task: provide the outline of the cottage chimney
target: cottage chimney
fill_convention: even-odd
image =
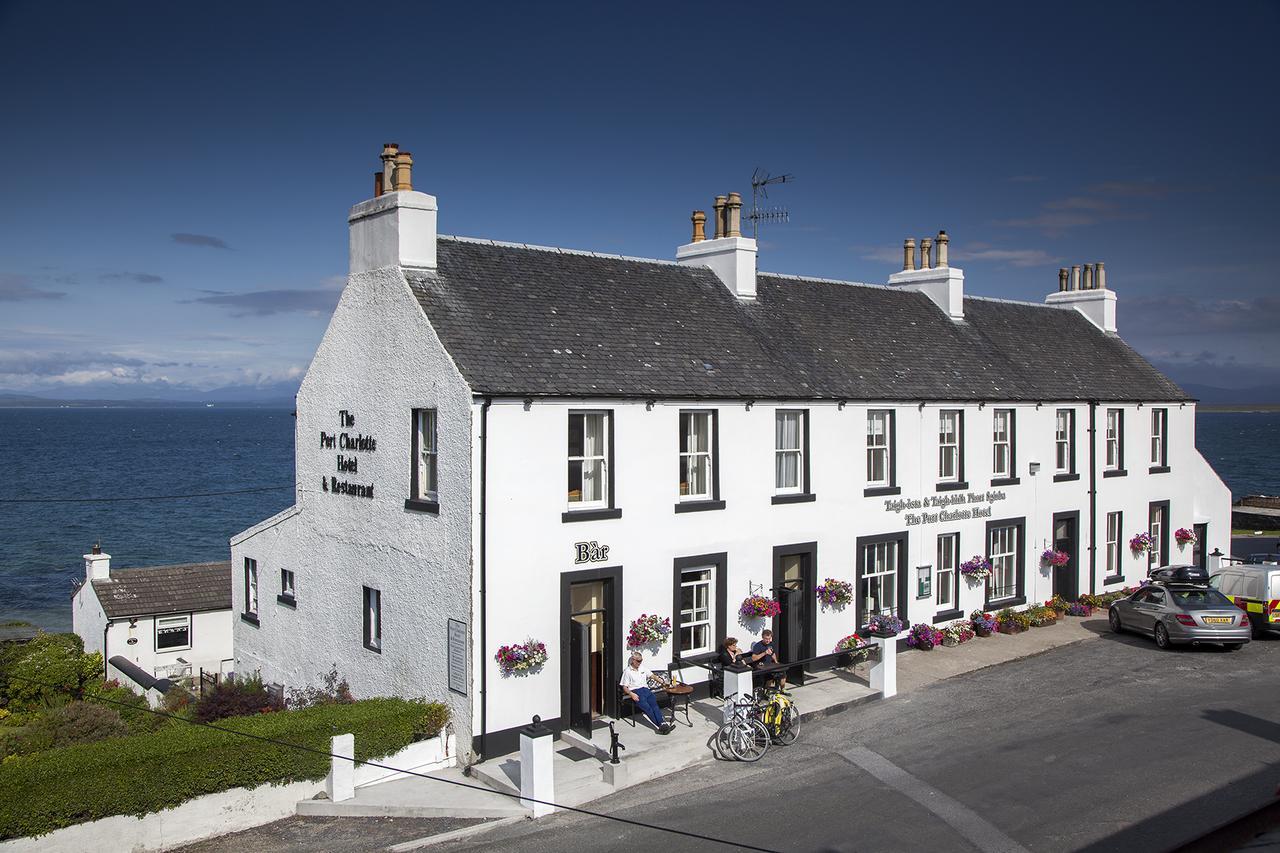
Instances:
[[[373,194],[374,198],[380,197],[383,193],[383,171],[375,171],[373,174],[373,185],[374,189]]]
[[[391,266],[432,269],[436,267],[437,219],[437,206],[435,197],[412,190],[412,153],[400,150],[396,143],[387,143],[380,154],[383,165],[381,194],[354,206],[349,213],[350,274],[354,274]]]
[[[726,196],[716,196],[713,207],[716,229],[714,238],[707,241],[703,227],[705,216],[700,210],[693,213],[694,234],[691,242],[677,248],[676,257],[677,263],[688,266],[705,266],[717,275],[729,290],[740,299],[751,300],[757,295],[756,273],[757,245],[755,240],[742,237],[740,229],[741,197],[739,193],[731,193]]]
[[[1068,288],[1068,281],[1069,273],[1068,269],[1064,267],[1059,269],[1059,292],[1065,292]]]
[[[699,210],[695,210],[692,214],[693,233],[691,242],[696,243],[705,241],[705,227],[706,215],[704,211]]]
[[[915,240],[911,238],[904,239],[904,267],[902,271],[892,274],[888,281],[889,285],[923,293],[950,319],[957,322],[963,320],[963,270],[948,266],[947,253],[949,241],[945,231],[940,231],[938,237],[938,263],[933,267],[930,262],[930,250],[933,244],[933,238],[921,238],[921,268],[915,268]]]
[[[102,553],[100,543],[95,543],[92,547],[90,553],[83,555],[86,581],[91,581],[97,579],[110,579],[110,555]]]
[[[1046,296],[1046,304],[1061,308],[1077,310],[1104,333],[1113,333],[1117,332],[1116,311],[1116,294],[1106,288],[1104,264],[1100,263],[1084,266],[1084,285],[1080,285],[1081,266],[1075,264],[1071,269],[1071,288],[1064,288],[1065,269],[1059,269],[1059,291]]]

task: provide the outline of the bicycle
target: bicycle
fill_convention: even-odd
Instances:
[[[716,734],[717,749],[722,756],[731,755],[738,760],[752,762],[760,759],[767,752],[772,739],[768,730],[755,713],[758,707],[753,697],[741,702],[732,702],[733,710],[729,719],[721,725]]]
[[[769,733],[772,741],[788,747],[798,739],[801,721],[801,716],[798,708],[793,700],[781,690],[761,686],[755,693],[753,704],[758,717]]]

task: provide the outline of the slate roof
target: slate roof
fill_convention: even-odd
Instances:
[[[965,322],[953,323],[923,294],[891,287],[826,281],[761,273],[755,302],[739,301],[708,269],[658,261],[440,237],[437,270],[409,273],[409,286],[466,380],[476,393],[528,396],[893,400],[1123,401],[1191,399],[1115,335],[1104,334],[1077,312],[1049,306],[970,297],[964,300]]]
[[[232,581],[230,561],[186,564],[110,570],[110,578],[92,580],[93,589],[108,617],[115,618],[230,609],[232,605]]]

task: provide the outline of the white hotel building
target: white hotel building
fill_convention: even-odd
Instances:
[[[653,668],[710,651],[723,636],[756,637],[765,623],[738,617],[739,604],[751,592],[776,595],[784,609],[771,623],[790,661],[827,654],[873,612],[894,612],[913,622],[945,623],[977,608],[994,609],[1135,584],[1155,562],[1190,562],[1229,544],[1230,492],[1195,448],[1195,402],[1124,343],[1116,332],[1116,299],[1098,266],[1066,273],[1043,304],[966,296],[963,272],[946,264],[946,238],[906,247],[904,268],[881,286],[756,272],[757,244],[738,235],[738,196],[717,199],[714,237],[702,240],[702,214],[673,262],[438,236],[436,199],[410,188],[411,158],[389,146],[384,153],[385,191],[351,209],[349,280],[297,397],[296,505],[233,538],[236,669],[288,686],[316,680],[335,661],[357,695],[427,696],[451,702],[460,749],[488,757],[509,751],[533,713],[560,729],[614,713],[627,625],[642,613],[672,617],[673,635],[650,655]],[[550,659],[532,674],[504,675],[494,660],[497,648],[531,638],[545,642]],[[827,577],[854,584],[854,603],[840,610],[821,607],[813,589]],[[957,564],[977,553],[992,558],[993,577],[976,586],[960,578]],[[1126,542],[1144,529],[1155,534],[1158,556],[1133,555]],[[1195,526],[1201,544],[1180,550],[1170,531]],[[1068,552],[1068,565],[1051,569],[1039,556],[1048,547]]]

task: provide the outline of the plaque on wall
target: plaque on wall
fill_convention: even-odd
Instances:
[[[465,623],[459,620],[449,619],[447,623],[447,646],[448,686],[450,690],[465,696],[467,692],[467,635]]]

